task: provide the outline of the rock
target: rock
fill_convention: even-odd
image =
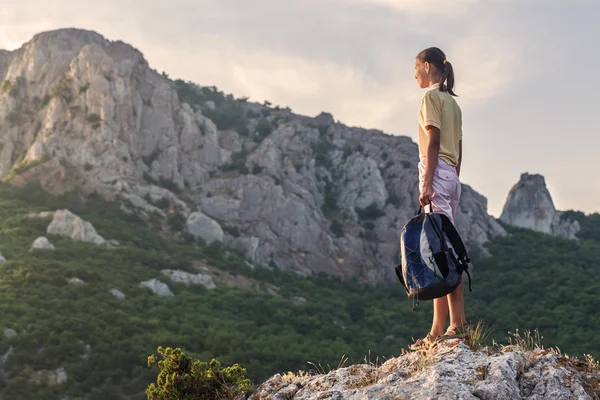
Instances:
[[[156,294],[162,297],[166,297],[173,296],[173,294],[167,284],[164,283],[156,279],[151,279],[146,281],[141,282],[140,286],[146,287],[153,291]]]
[[[17,336],[17,332],[13,329],[9,328],[4,330],[4,337],[8,339],[12,338],[16,336]]]
[[[30,250],[30,252],[34,250],[35,249],[43,249],[54,250],[55,246],[51,243],[49,241],[46,237],[39,237],[34,240],[34,241]]]
[[[563,213],[556,210],[551,196],[546,186],[545,178],[542,175],[523,173],[520,178],[519,182],[512,187],[507,197],[500,220],[508,224],[541,232],[573,239],[576,239],[576,234],[580,231],[580,226],[578,222],[563,218]]]
[[[333,117],[332,114],[325,112],[321,112],[319,115],[314,118],[314,121],[317,126],[326,126],[333,125],[335,122]]]
[[[598,372],[588,373],[576,369],[570,361],[560,360],[548,350],[524,351],[516,349],[505,352],[497,351],[490,355],[484,351],[473,352],[464,344],[454,340],[441,345],[425,354],[414,352],[390,359],[381,365],[360,364],[334,370],[326,374],[309,375],[277,374],[258,387],[248,400],[270,399],[280,400],[293,398],[299,400],[336,399],[352,400],[373,399],[561,399],[593,399],[584,389],[591,382],[598,379]]]
[[[169,277],[173,282],[183,283],[187,285],[192,284],[198,284],[202,285],[208,289],[215,289],[216,286],[211,276],[207,274],[191,274],[187,272],[179,270],[172,270],[166,269],[161,271],[162,274]]]
[[[101,246],[107,242],[102,236],[98,235],[92,224],[83,220],[66,209],[64,210],[57,210],[55,213],[52,221],[47,228],[47,233],[70,237],[73,240],[93,243]]]
[[[109,290],[109,294],[110,293],[116,297],[117,299],[122,300],[126,298],[125,294],[117,289],[113,288]]]
[[[68,279],[68,284],[77,286],[85,284],[85,282],[79,278],[75,277],[71,277],[73,278]]]
[[[469,185],[462,184],[461,197],[455,219],[455,225],[464,242],[481,247],[495,237],[506,235],[506,231],[495,219],[490,217],[487,212],[487,199],[473,190]]]
[[[370,158],[366,158],[356,154],[349,157],[342,167],[344,171],[344,179],[341,186],[338,198],[338,206],[342,209],[346,209],[354,211],[356,208],[361,209],[365,209],[373,204],[375,205],[377,209],[382,209],[388,197],[388,193],[376,161]]]
[[[254,262],[256,259],[256,252],[260,242],[259,238],[253,236],[248,237],[238,237],[233,240],[231,244],[230,244],[232,248],[241,252],[248,261]]]
[[[306,298],[298,296],[294,296],[290,298],[291,302],[297,305],[303,305],[307,303],[308,302]]]
[[[13,346],[9,346],[7,352],[0,357],[0,366],[3,366],[11,355],[14,353],[14,349]],[[1,368],[0,370],[1,372]]]
[[[7,261],[7,260],[0,252],[0,265],[1,265]]]
[[[202,239],[207,244],[217,241],[222,242],[224,237],[224,233],[221,227],[218,223],[201,212],[197,211],[190,214],[186,222],[188,230],[194,237]]]

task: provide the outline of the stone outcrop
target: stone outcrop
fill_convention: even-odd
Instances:
[[[269,399],[274,400],[294,399],[299,400],[336,399],[352,400],[373,399],[487,399],[491,400],[518,399],[540,400],[545,399],[595,399],[600,372],[582,361],[556,354],[549,350],[524,351],[509,345],[501,350],[481,351],[471,351],[467,345],[455,341],[426,353],[414,352],[390,359],[380,365],[369,364],[355,365],[335,370],[325,374],[296,374],[276,375],[261,385],[249,400]]]
[[[30,252],[37,249],[37,250],[42,249],[51,250],[55,250],[55,246],[45,237],[39,237],[34,240],[30,249]]]
[[[125,299],[126,295],[122,292],[119,290],[115,288],[111,288],[109,291],[109,293],[110,293],[118,299],[121,300]]]
[[[151,280],[144,281],[140,283],[140,286],[145,287],[151,290],[156,294],[161,297],[167,297],[174,296],[170,289],[168,285],[156,279],[149,279]]]
[[[93,243],[98,245],[102,245],[106,243],[106,240],[98,234],[92,224],[83,220],[68,210],[57,210],[54,214],[53,219],[47,228],[47,233],[70,237],[73,240]]]
[[[223,241],[224,233],[219,223],[202,213],[197,211],[190,214],[187,219],[186,223],[188,231],[195,237],[203,240],[207,245],[215,241],[221,242]]]
[[[525,173],[521,175],[519,182],[512,187],[507,197],[500,220],[508,224],[541,232],[572,239],[576,239],[580,228],[579,222],[565,218],[562,212],[556,210],[551,196],[546,186],[545,178],[542,175]]]
[[[160,272],[171,279],[171,281],[179,283],[183,283],[187,285],[192,284],[201,285],[209,289],[215,289],[216,286],[211,276],[207,274],[192,274],[184,271],[178,270],[171,270],[165,269]]]

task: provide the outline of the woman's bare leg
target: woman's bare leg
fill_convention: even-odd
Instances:
[[[447,298],[448,306],[450,314],[450,326],[462,326],[466,322],[466,318],[464,304],[464,284],[461,282],[459,286],[451,293],[446,296]]]
[[[445,331],[445,327],[449,309],[448,300],[447,296],[442,297],[433,299],[433,321],[431,330],[430,334],[434,337],[443,335]]]

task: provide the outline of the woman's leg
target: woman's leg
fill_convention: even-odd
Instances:
[[[449,304],[450,318],[450,326],[461,326],[466,323],[466,318],[464,302],[464,284],[462,283],[451,293],[446,296]],[[460,181],[457,176],[455,189],[452,194],[450,204],[452,211],[452,221],[454,224],[454,219],[462,190]]]
[[[443,335],[445,331],[446,322],[448,314],[449,306],[447,296],[442,297],[433,299],[433,318],[432,327],[430,332],[431,336],[436,337]]]
[[[461,326],[466,322],[466,318],[464,304],[464,284],[461,282],[459,286],[451,293],[447,295],[444,299],[447,300],[449,310],[450,314],[450,326]]]

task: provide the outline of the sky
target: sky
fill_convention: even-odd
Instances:
[[[141,50],[153,69],[202,85],[217,86],[221,91],[260,102],[267,100],[300,114],[314,116],[325,110],[341,123],[417,138],[418,114],[422,92],[414,78],[414,58],[419,51],[430,46],[440,47],[454,67],[459,105],[463,112],[463,162],[460,179],[488,198],[488,213],[499,217],[508,192],[524,172],[543,174],[557,209],[600,213],[600,167],[595,160],[600,148],[600,131],[593,119],[600,105],[600,53],[596,39],[600,37],[600,0],[168,0],[103,0],[5,0],[0,11],[0,49],[15,50],[41,31],[71,27],[94,30],[111,40],[122,40]]]

